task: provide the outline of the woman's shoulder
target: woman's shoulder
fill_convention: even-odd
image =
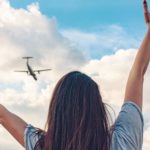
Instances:
[[[26,150],[34,150],[35,145],[36,145],[40,138],[44,136],[44,131],[31,125],[32,124],[28,124],[25,129],[24,134],[24,141]]]
[[[112,139],[112,146],[115,149],[120,146],[121,147],[125,147],[128,149],[134,149],[141,150],[142,145],[143,141],[143,130],[144,122],[142,112],[140,108],[134,103],[130,101],[128,101],[124,103],[118,116],[116,120],[113,128]]]

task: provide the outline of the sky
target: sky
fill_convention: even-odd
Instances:
[[[50,102],[50,98],[57,81],[65,74],[71,71],[76,70],[82,71],[90,76],[99,84],[101,93],[104,101],[112,106],[116,114],[114,118],[117,116],[123,102],[125,86],[129,72],[136,54],[147,28],[143,20],[142,7],[141,1],[134,0],[130,1],[129,0],[123,1],[118,0],[114,1],[94,0],[48,0],[50,1],[42,0],[0,0],[0,41],[1,45],[0,50],[0,103],[7,107],[11,111],[15,113],[29,123],[40,128],[44,128],[47,114],[48,106]],[[143,114],[145,122],[143,150],[150,150],[150,117],[149,119],[150,106],[149,98],[150,72],[149,67],[146,76],[145,74],[144,95],[144,103]],[[29,61],[34,69],[52,68],[51,72],[42,73],[37,76],[39,81],[35,82],[28,74],[15,73],[13,70],[26,69],[25,60],[21,60],[23,56],[32,56],[35,58]],[[0,127],[0,149],[3,150],[24,150],[23,149],[4,128]]]
[[[114,1],[100,0],[102,1],[96,0],[81,0],[83,1],[77,0],[49,0],[51,1],[41,0],[36,1],[30,0],[22,0],[20,3],[20,0],[12,0],[11,3],[13,7],[19,8],[21,7],[26,8],[26,6],[32,2],[37,2],[39,3],[41,12],[46,15],[50,17],[55,16],[59,21],[59,27],[68,28],[78,28],[88,30],[86,29],[94,28],[98,27],[101,24],[105,25],[106,24],[120,24],[124,26],[130,26],[130,30],[134,28],[135,27],[135,23],[138,23],[138,26],[143,27],[143,25],[141,21],[142,18],[141,1],[135,0],[130,1],[130,0],[123,1],[117,0],[113,2]]]

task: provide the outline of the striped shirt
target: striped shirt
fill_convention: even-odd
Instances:
[[[142,150],[143,136],[143,128],[144,124],[143,117],[142,113],[139,107],[134,103],[130,101],[124,103],[118,116],[114,124],[114,127],[112,135],[111,150]],[[34,147],[38,140],[39,140],[40,137],[41,136],[36,134],[37,129],[31,125],[27,125],[26,130],[25,128],[24,136],[25,146],[26,150],[34,150]]]

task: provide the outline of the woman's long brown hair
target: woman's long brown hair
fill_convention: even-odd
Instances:
[[[75,70],[74,72],[69,73],[61,78],[57,84],[53,93],[49,109],[47,121],[47,129],[44,136],[40,138],[38,142],[35,147],[35,150],[93,150],[110,150],[110,141],[109,124],[107,110],[105,105],[102,101],[102,98],[100,94],[98,86],[91,78],[84,74]]]

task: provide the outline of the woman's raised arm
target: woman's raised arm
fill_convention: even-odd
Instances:
[[[8,111],[4,106],[0,104],[0,125],[1,123],[3,127],[4,126],[9,133],[23,146],[24,146],[24,131],[27,125],[25,121],[24,121],[20,118],[14,114]]]
[[[148,29],[145,37],[138,51],[133,65],[130,72],[127,83],[126,88],[125,94],[125,98],[124,100],[125,102],[131,100],[129,101],[133,101],[135,103],[142,109],[143,97],[143,89],[144,75],[147,69],[150,59],[150,24],[149,19],[150,21],[150,15],[147,8],[147,4],[145,0],[144,2],[144,10],[145,20],[148,25]]]

